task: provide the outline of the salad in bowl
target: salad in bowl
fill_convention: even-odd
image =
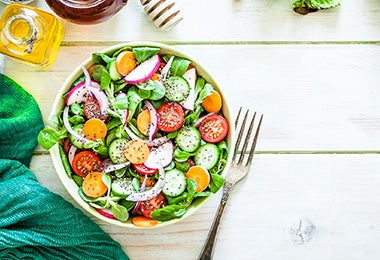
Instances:
[[[132,42],[111,47],[100,52],[95,53],[75,70],[65,82],[58,95],[53,106],[53,110],[45,128],[39,134],[39,144],[50,151],[58,176],[66,189],[79,205],[93,215],[110,223],[126,227],[157,227],[177,222],[194,212],[222,187],[226,170],[229,164],[229,153],[232,132],[229,111],[222,93],[213,79],[204,68],[187,55],[168,45],[146,42]]]

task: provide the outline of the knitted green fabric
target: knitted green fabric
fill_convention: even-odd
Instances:
[[[118,260],[129,259],[117,242],[116,242],[78,209],[73,206],[58,195],[54,194],[39,184],[34,174],[28,169],[32,156],[33,151],[37,144],[37,136],[43,125],[40,110],[34,99],[18,85],[6,76],[0,74],[0,196],[1,200],[0,207],[0,259],[114,259]]]

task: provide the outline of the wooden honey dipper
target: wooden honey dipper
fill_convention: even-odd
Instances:
[[[140,0],[140,1],[144,8],[144,10],[150,19],[158,27],[163,31],[168,31],[180,22],[183,18],[178,8],[175,4],[175,0]]]

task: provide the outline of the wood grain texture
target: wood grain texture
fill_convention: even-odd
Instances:
[[[239,255],[239,259],[305,259],[309,260],[328,259],[363,259],[374,260],[378,258],[377,242],[380,238],[380,203],[378,199],[380,195],[380,155],[256,155],[250,175],[237,186],[230,199],[220,228],[215,251],[215,259],[231,259]],[[153,230],[124,230],[104,223],[94,219],[101,227],[120,243],[132,259],[195,259],[200,251],[215,212],[221,193],[219,192],[200,210],[177,225]],[[43,155],[33,157],[31,170],[35,172],[41,184],[75,204],[59,181],[52,167],[49,156]]]
[[[211,0],[206,1],[200,0],[180,0],[176,1],[184,17],[182,22],[169,32],[163,32],[157,29],[145,13],[139,1],[130,0],[125,8],[114,17],[108,21],[98,25],[82,26],[75,25],[65,22],[66,31],[64,38],[64,42],[93,42],[143,40],[181,42],[190,42],[241,41],[245,42],[258,41],[379,41],[380,31],[380,2],[376,0],[344,0],[339,7],[314,13],[304,16],[295,13],[291,8],[293,0],[276,1],[272,0],[233,0],[229,1]],[[34,1],[31,5],[51,11],[43,1]]]
[[[378,136],[380,129],[380,92],[378,91],[380,70],[380,45],[375,44],[355,45],[328,45],[324,44],[316,45],[299,44],[285,45],[280,44],[268,45],[220,45],[178,45],[177,47],[194,57],[198,61],[214,76],[234,112],[242,105],[265,114],[266,118],[263,127],[261,144],[257,147],[257,151],[323,151],[328,150],[345,151],[360,150],[379,151],[380,143]],[[4,73],[14,79],[32,94],[40,104],[45,120],[47,119],[57,92],[61,85],[75,67],[92,53],[110,45],[80,45],[78,46],[62,46],[55,65],[48,71],[37,71],[23,67],[13,61],[6,59]]]
[[[185,19],[170,32],[161,32],[151,23],[137,0],[130,0],[126,7],[116,16],[101,25],[81,26],[65,22],[65,33],[56,63],[50,70],[40,71],[21,65],[6,57],[0,57],[0,71],[14,79],[36,98],[46,123],[58,90],[70,72],[92,53],[117,43],[140,40],[157,41],[174,45],[194,57],[214,76],[228,101],[234,115],[241,104],[266,115],[263,124],[252,171],[246,180],[239,183],[227,207],[218,237],[214,259],[313,260],[375,260],[379,258],[378,245],[380,238],[380,176],[380,96],[379,87],[380,65],[380,0],[342,0],[342,6],[302,16],[291,11],[292,0],[233,0],[229,1],[209,0],[176,0]],[[103,229],[119,242],[131,259],[196,259],[205,239],[221,195],[219,191],[200,211],[175,225],[154,230],[126,230],[106,224],[90,216]],[[59,181],[47,152],[38,147],[32,160],[31,169],[42,184],[78,207]],[[50,11],[44,1],[35,0],[31,5]],[[0,3],[0,14],[7,6]]]

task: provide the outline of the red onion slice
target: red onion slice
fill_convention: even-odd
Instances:
[[[92,141],[81,136],[73,130],[69,122],[68,115],[69,107],[67,106],[65,106],[62,117],[63,117],[63,122],[65,127],[71,135],[79,141],[83,143],[91,142]]]
[[[146,191],[138,193],[133,193],[129,195],[126,199],[128,201],[145,201],[153,198],[157,196],[162,190],[164,184],[165,176],[165,172],[162,166],[161,166],[157,169],[159,169],[159,177],[157,182],[154,187]]]
[[[149,141],[152,141],[157,132],[157,128],[158,122],[157,114],[156,110],[153,105],[149,101],[145,101],[145,106],[148,110],[150,114],[150,117],[151,121],[149,125],[149,131],[148,129],[149,137]]]

